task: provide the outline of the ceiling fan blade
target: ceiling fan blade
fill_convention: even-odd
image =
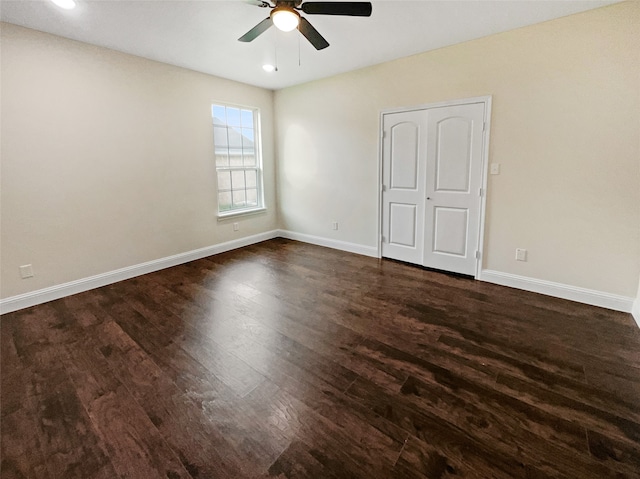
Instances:
[[[252,41],[272,26],[272,22],[270,17],[269,17],[262,21],[242,36],[238,40],[242,42],[250,42]]]
[[[302,11],[307,14],[339,15],[358,16],[370,16],[372,12],[372,4],[369,2],[312,2],[303,3],[301,6]]]
[[[321,50],[329,46],[329,43],[322,36],[305,18],[301,17],[299,22],[298,29],[317,50]]]
[[[263,8],[271,7],[271,6],[267,1],[261,0],[244,0],[244,4],[245,3]]]

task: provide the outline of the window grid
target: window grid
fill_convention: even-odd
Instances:
[[[212,108],[212,113],[214,129],[214,138],[215,156],[218,185],[218,209],[220,213],[255,209],[262,207],[262,187],[261,172],[256,134],[258,117],[257,110],[214,104]]]

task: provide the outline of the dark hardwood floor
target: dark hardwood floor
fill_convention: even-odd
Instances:
[[[395,478],[640,478],[640,332],[630,315],[324,248],[278,239],[194,262],[2,316],[1,323],[1,478]]]

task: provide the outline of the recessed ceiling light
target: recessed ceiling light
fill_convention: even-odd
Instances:
[[[70,10],[76,7],[76,3],[75,0],[51,0],[52,2],[61,8]]]
[[[264,64],[262,68],[263,68],[264,71],[270,73],[276,71],[276,67],[274,65],[268,64]]]

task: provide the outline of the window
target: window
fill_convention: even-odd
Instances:
[[[220,216],[225,216],[237,213],[259,210],[263,208],[261,159],[259,141],[259,113],[257,109],[251,109],[213,104],[212,109],[214,136],[214,149],[218,188],[218,211]]]

